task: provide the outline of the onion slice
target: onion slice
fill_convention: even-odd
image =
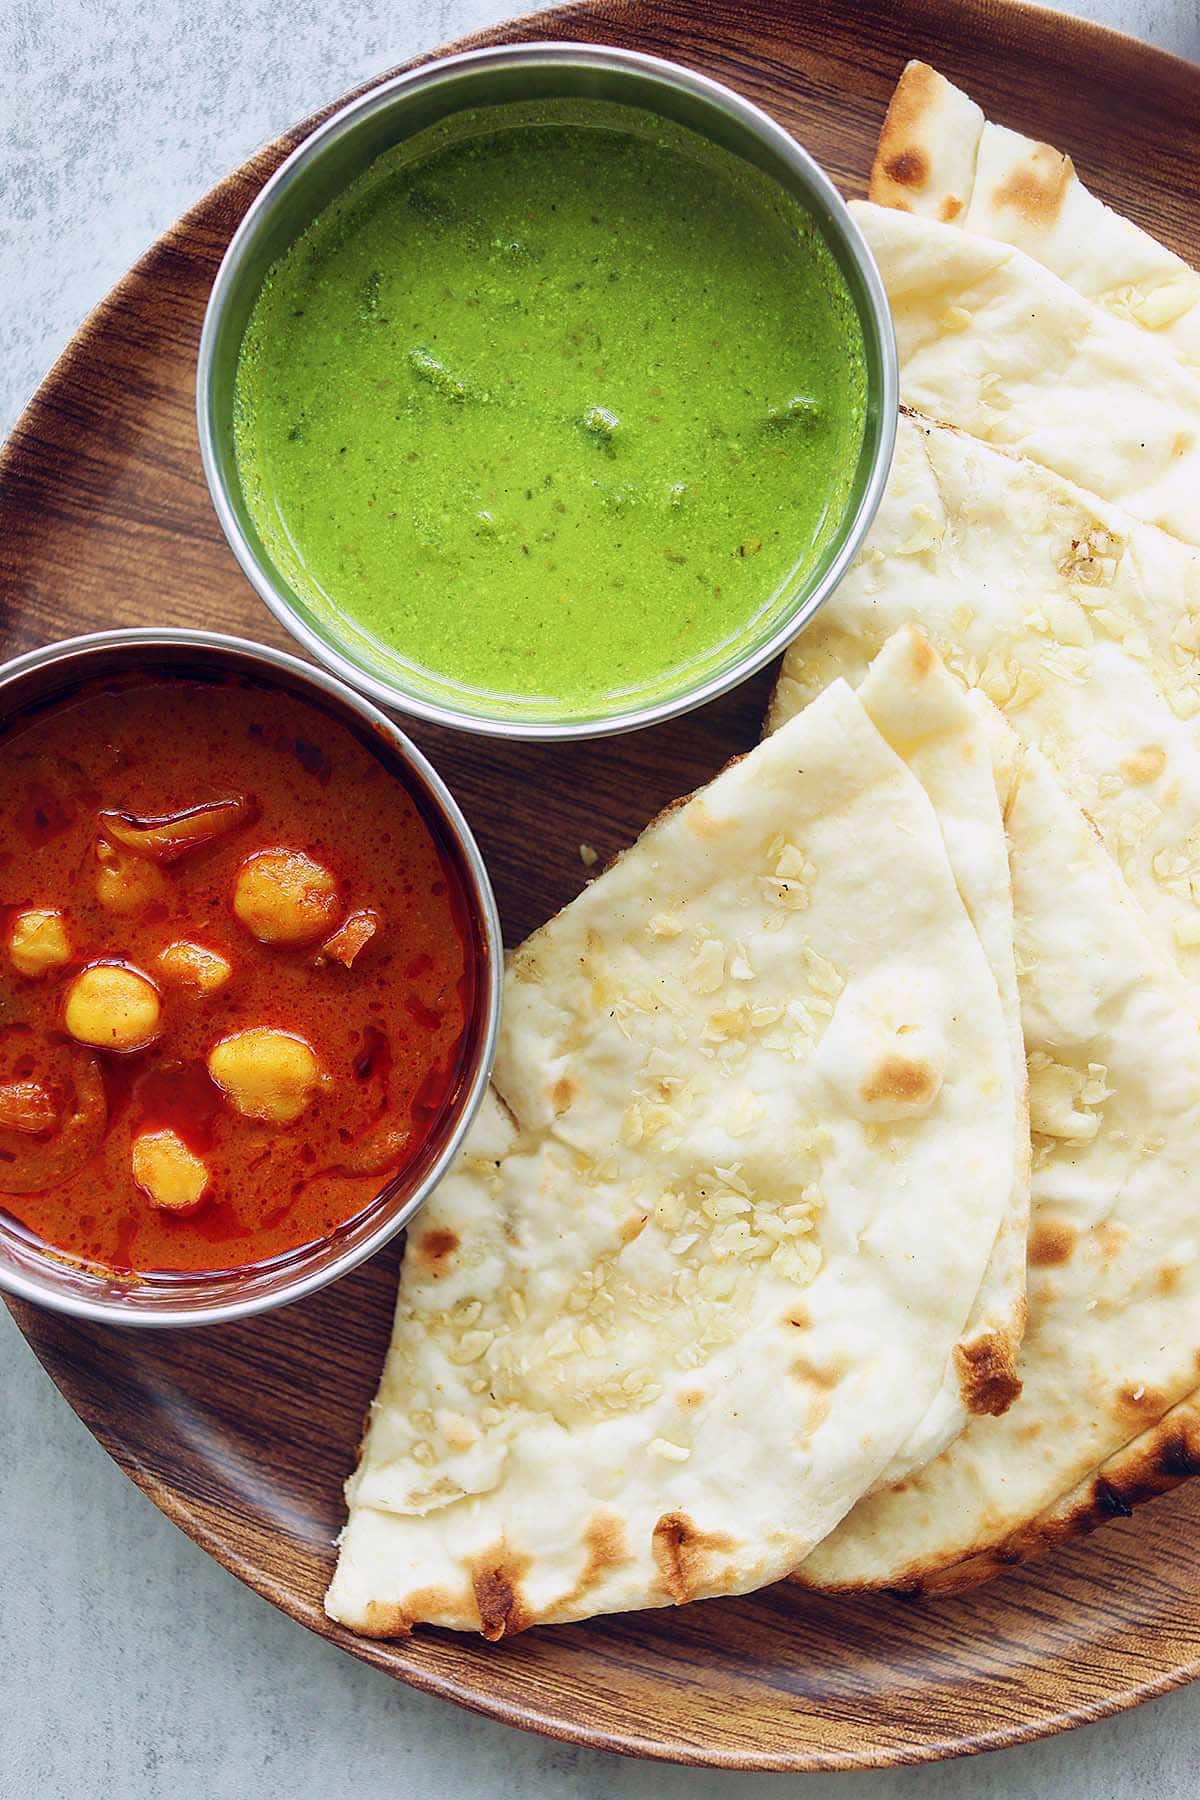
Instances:
[[[115,807],[99,812],[100,833],[108,840],[146,858],[168,863],[225,835],[250,821],[255,811],[253,803],[242,794],[159,816],[143,817]]]

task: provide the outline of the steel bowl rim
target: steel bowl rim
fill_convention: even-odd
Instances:
[[[731,87],[669,59],[607,45],[541,40],[522,44],[468,50],[402,71],[338,108],[302,141],[264,183],[242,218],[225,251],[206,306],[197,361],[196,411],[201,460],[212,504],[225,537],[244,575],[273,615],[311,656],[374,702],[422,720],[480,736],[532,741],[569,741],[616,735],[662,723],[708,704],[762,669],[791,642],[838,587],[873,523],[892,466],[899,413],[898,359],[890,308],[875,261],[858,226],[833,182],[807,150],[768,114]],[[877,402],[880,423],[871,472],[839,548],[811,595],[781,619],[765,641],[698,685],[631,711],[599,718],[553,720],[481,715],[442,703],[392,683],[357,662],[306,622],[249,544],[235,514],[220,467],[210,401],[213,370],[229,297],[248,250],[278,199],[329,146],[364,119],[462,69],[554,64],[640,72],[733,117],[790,166],[821,202],[859,276],[877,343],[880,366]]]
[[[474,1072],[444,1146],[406,1203],[384,1216],[370,1233],[322,1267],[281,1284],[279,1290],[205,1307],[162,1308],[138,1314],[98,1300],[73,1295],[0,1264],[0,1291],[60,1313],[105,1324],[140,1329],[170,1329],[221,1324],[275,1310],[320,1290],[366,1261],[409,1224],[445,1175],[477,1114],[490,1081],[498,1040],[503,969],[502,929],[490,876],[476,839],[453,793],[430,761],[399,726],[371,700],[323,667],[316,667],[289,652],[231,634],[175,627],[128,627],[85,633],[28,651],[0,665],[0,722],[9,685],[29,673],[81,654],[108,649],[180,648],[234,654],[291,676],[351,710],[366,724],[383,732],[391,746],[429,792],[465,860],[487,961]]]

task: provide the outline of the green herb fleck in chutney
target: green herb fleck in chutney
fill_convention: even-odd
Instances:
[[[838,527],[864,432],[864,349],[852,301],[832,256],[803,209],[760,173],[687,131],[605,102],[495,107],[434,128],[386,155],[322,215],[271,271],[245,333],[238,369],[235,429],[240,482],[266,549],[327,631],[368,663],[444,699],[466,690],[487,711],[584,717],[661,697],[716,670],[770,625]]]

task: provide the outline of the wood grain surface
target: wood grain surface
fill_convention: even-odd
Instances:
[[[324,1619],[320,1604],[342,1515],[340,1493],[385,1347],[399,1251],[394,1247],[331,1289],[268,1319],[184,1334],[141,1334],[79,1324],[14,1303],[16,1320],[64,1394],[114,1457],[163,1510],[237,1575],[299,1620],[392,1675],[518,1725],[605,1748],[731,1768],[813,1769],[913,1762],[1009,1744],[1113,1711],[1200,1674],[1200,1493],[1187,1487],[1088,1540],[960,1598],[935,1602],[812,1596],[785,1585],[748,1598],[532,1632],[494,1647],[432,1631],[392,1645],[357,1640]],[[87,321],[23,416],[0,464],[0,655],[112,624],[179,624],[287,641],[242,578],[221,536],[202,479],[193,420],[194,361],[206,297],[225,244],[259,186],[316,121],[260,151],[157,243]],[[757,5],[585,2],[486,34],[482,44],[536,37],[608,41],[677,58],[741,89],[798,136],[849,194],[863,194],[873,145],[892,85],[908,55],[919,54],[968,86],[990,115],[1068,148],[1095,191],[1199,264],[1200,71],[1112,33],[1030,7],[946,0],[765,0]],[[412,731],[464,803],[492,870],[508,941],[517,941],[581,887],[580,843],[613,853],[663,804],[701,781],[758,737],[770,671],[703,712],[645,734],[564,748],[490,743],[419,726]]]

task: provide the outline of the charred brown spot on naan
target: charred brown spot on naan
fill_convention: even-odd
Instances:
[[[705,1396],[702,1390],[694,1388],[680,1390],[676,1395],[676,1404],[684,1410],[694,1410],[704,1403]]]
[[[1161,1393],[1142,1384],[1127,1384],[1118,1391],[1113,1407],[1114,1414],[1123,1425],[1136,1429],[1144,1429],[1163,1415],[1167,1407],[1166,1399]]]
[[[1156,1292],[1164,1296],[1171,1294],[1177,1289],[1184,1272],[1181,1265],[1169,1263],[1161,1266],[1156,1274],[1154,1283]]]
[[[635,1241],[640,1235],[648,1222],[649,1213],[633,1214],[625,1220],[619,1228],[618,1235],[622,1245],[627,1245]]]
[[[788,1370],[792,1377],[812,1390],[808,1400],[807,1411],[798,1437],[802,1443],[812,1436],[831,1415],[834,1394],[844,1371],[835,1365],[820,1366],[802,1357],[792,1362]]]
[[[1118,1255],[1128,1241],[1129,1229],[1117,1220],[1104,1220],[1093,1228],[1092,1238],[1103,1260],[1107,1262]]]
[[[955,1345],[953,1354],[960,1392],[964,1403],[971,1413],[998,1417],[1005,1413],[1021,1393],[1022,1384],[1016,1373],[1012,1343],[996,1333],[986,1333],[971,1342]]]
[[[807,1382],[815,1388],[829,1392],[833,1391],[841,1380],[844,1372],[836,1363],[830,1363],[823,1366],[803,1357],[798,1357],[790,1364],[789,1373],[798,1380]]]
[[[534,1622],[534,1616],[521,1596],[520,1583],[532,1565],[529,1557],[513,1554],[502,1541],[471,1563],[472,1586],[480,1622],[479,1629],[486,1639],[493,1642],[522,1631]]]
[[[1078,1235],[1075,1228],[1068,1222],[1050,1217],[1042,1217],[1032,1221],[1028,1244],[1028,1262],[1035,1267],[1060,1267],[1069,1261],[1077,1244]]]
[[[890,1589],[905,1596],[949,1596],[966,1591],[1118,1518],[1129,1517],[1135,1508],[1200,1474],[1200,1418],[1195,1394],[1183,1402],[1025,1526],[993,1543],[983,1543],[954,1560],[903,1578]]]
[[[796,1304],[790,1307],[784,1318],[785,1325],[797,1329],[808,1329],[811,1324],[811,1319],[806,1309],[801,1304]]]
[[[372,1601],[367,1603],[362,1623],[355,1625],[358,1635],[380,1639],[389,1639],[409,1636],[415,1624],[432,1617],[461,1629],[471,1629],[474,1625],[474,1610],[469,1592],[456,1593],[448,1589],[431,1587],[413,1591],[402,1605]]]
[[[1158,779],[1166,768],[1167,756],[1165,749],[1158,745],[1148,745],[1140,748],[1122,760],[1121,767],[1128,780],[1135,785],[1147,785]]]
[[[889,1102],[918,1107],[929,1105],[936,1098],[941,1086],[941,1076],[937,1070],[918,1060],[911,1060],[896,1054],[889,1054],[883,1058],[876,1070],[863,1085],[862,1096],[868,1103]]]
[[[925,134],[928,114],[935,102],[939,87],[939,76],[929,65],[914,61],[906,67],[894,91],[881,132],[871,179],[872,198],[881,177],[902,187],[916,188],[924,185],[930,174],[929,158],[919,146],[919,138]]]
[[[580,1602],[613,1570],[631,1560],[622,1518],[613,1513],[598,1512],[588,1520],[582,1533],[587,1554],[583,1570],[573,1586],[539,1618],[538,1623],[553,1623],[561,1614],[572,1618]]]
[[[943,223],[950,223],[963,211],[963,201],[956,196],[948,194],[939,202],[938,216]]]
[[[444,1227],[437,1227],[427,1231],[414,1242],[413,1249],[418,1260],[435,1280],[447,1273],[450,1259],[459,1247],[460,1240],[454,1231]]]
[[[551,1103],[556,1116],[561,1116],[569,1109],[575,1097],[576,1085],[569,1076],[563,1075],[556,1080],[551,1090]]]
[[[910,147],[883,161],[883,170],[889,179],[902,186],[916,188],[924,186],[929,177],[930,169],[928,159],[919,148]]]
[[[652,1552],[662,1587],[676,1604],[682,1604],[697,1596],[705,1583],[705,1567],[711,1555],[735,1550],[734,1542],[724,1533],[702,1533],[684,1512],[673,1512],[662,1515],[655,1524],[652,1536]]]
[[[1047,144],[1034,144],[1026,162],[1015,165],[993,191],[991,201],[997,209],[1009,207],[1030,223],[1045,228],[1056,220],[1075,173],[1071,159]]]

